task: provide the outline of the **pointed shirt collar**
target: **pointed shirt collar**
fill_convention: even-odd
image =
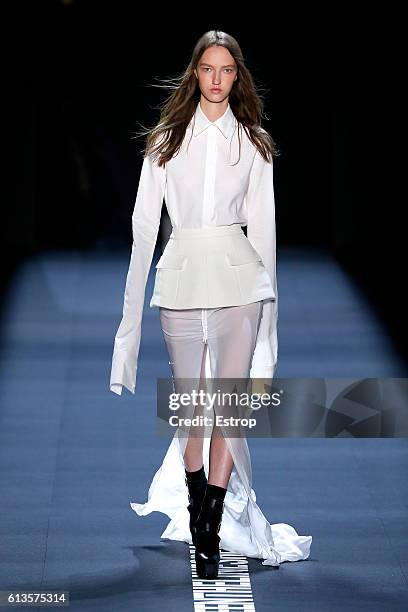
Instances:
[[[226,139],[231,136],[234,130],[235,122],[235,117],[229,103],[226,110],[223,115],[213,122],[210,121],[202,110],[200,102],[198,102],[191,124],[193,124],[193,135],[196,136],[200,134],[204,131],[211,125],[215,125],[221,132]]]

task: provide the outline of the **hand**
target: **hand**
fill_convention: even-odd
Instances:
[[[254,394],[265,394],[263,393],[271,394],[272,390],[272,380],[274,379],[267,377],[269,378],[251,378],[251,393]]]

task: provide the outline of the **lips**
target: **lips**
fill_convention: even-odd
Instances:
[[[211,91],[215,93],[219,92],[222,90],[218,88],[212,88]]]

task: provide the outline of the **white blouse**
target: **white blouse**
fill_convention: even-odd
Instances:
[[[276,275],[276,242],[273,162],[266,162],[243,130],[240,130],[241,150],[238,135],[238,123],[229,104],[224,114],[213,122],[208,119],[198,102],[195,113],[187,128],[181,149],[164,167],[159,167],[151,155],[144,158],[132,218],[133,243],[125,290],[122,319],[115,338],[110,385],[110,390],[120,395],[124,385],[130,392],[135,393],[138,358],[141,336],[141,326],[146,284],[156,244],[164,198],[172,226],[176,228],[200,228],[236,224],[247,227],[247,237],[260,256],[272,282],[276,301],[265,301],[250,373],[251,378],[273,378],[277,362],[277,339],[278,297]]]

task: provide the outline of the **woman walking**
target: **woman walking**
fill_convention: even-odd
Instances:
[[[263,379],[270,383],[276,370],[278,344],[277,339],[278,297],[276,278],[276,242],[273,176],[273,155],[276,151],[272,138],[260,125],[262,105],[238,44],[232,36],[220,31],[208,31],[197,42],[190,63],[176,88],[163,106],[159,123],[149,131],[132,220],[133,244],[125,291],[123,314],[115,340],[109,389],[120,395],[124,386],[135,394],[145,288],[157,238],[164,198],[172,226],[170,238],[156,268],[155,287],[149,306],[160,308],[160,322],[169,357],[174,388],[178,392],[200,389],[211,379],[245,383],[249,378]],[[161,537],[194,543],[197,574],[202,578],[217,578],[221,547],[232,552],[263,559],[263,565],[279,566],[282,561],[295,561],[308,558],[312,537],[299,535],[293,527],[285,523],[269,524],[255,501],[248,444],[244,435],[230,435],[227,427],[213,425],[193,431],[178,427],[161,466],[153,478],[146,504],[131,503],[132,508],[139,516],[160,510],[172,519]],[[190,416],[204,415],[204,409],[191,405],[187,410]],[[222,415],[224,407],[216,405],[213,412]]]

